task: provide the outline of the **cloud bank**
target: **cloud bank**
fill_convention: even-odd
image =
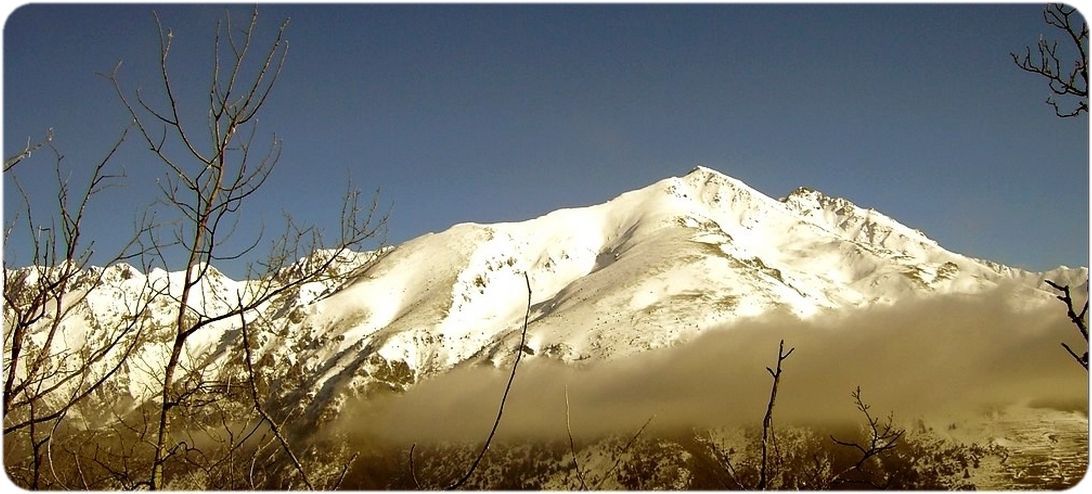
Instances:
[[[857,419],[849,393],[858,385],[875,414],[895,413],[896,418],[954,421],[1013,404],[1042,404],[1087,410],[1087,374],[1060,347],[1061,340],[1083,347],[1061,304],[1017,310],[1004,303],[1005,293],[994,292],[972,296],[948,296],[902,302],[894,306],[875,307],[803,321],[782,314],[709,330],[681,344],[616,361],[574,366],[532,358],[521,362],[499,432],[500,438],[566,438],[565,394],[568,390],[572,431],[576,437],[632,432],[654,414],[651,431],[668,432],[690,428],[760,424],[766,405],[771,379],[765,368],[775,364],[779,339],[796,351],[784,363],[775,416],[778,423],[825,423]],[[403,444],[436,440],[482,440],[492,425],[509,370],[480,367],[463,367],[423,382],[403,394],[376,397],[349,404],[335,428]]]

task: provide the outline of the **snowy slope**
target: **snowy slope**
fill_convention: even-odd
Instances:
[[[558,211],[525,222],[489,225],[461,224],[441,233],[424,236],[397,248],[372,275],[311,308],[318,318],[336,318],[351,310],[355,316],[336,351],[362,339],[370,339],[384,358],[403,361],[422,373],[441,370],[473,357],[508,353],[499,341],[516,337],[526,307],[522,272],[528,272],[533,293],[529,345],[534,354],[570,360],[616,357],[664,345],[701,330],[780,308],[806,318],[822,311],[894,301],[914,294],[975,292],[1015,279],[1034,289],[1041,276],[948,252],[923,235],[881,214],[802,188],[777,201],[710,169],[700,167],[683,177],[667,179],[596,206]]]
[[[773,311],[786,311],[806,319],[820,313],[935,294],[976,293],[1007,282],[1017,286],[1013,301],[1026,304],[1056,303],[1041,281],[1047,277],[1087,289],[1087,268],[1061,268],[1045,273],[1033,273],[949,252],[925,235],[873,210],[802,187],[776,200],[714,170],[698,166],[685,176],[669,178],[595,206],[559,210],[529,221],[486,225],[467,223],[409,241],[388,251],[366,274],[342,287],[314,286],[272,302],[261,311],[274,322],[258,340],[290,402],[309,403],[314,413],[350,394],[375,386],[404,387],[425,376],[463,364],[486,362],[500,365],[512,358],[527,307],[526,272],[532,291],[527,357],[570,361],[618,358],[681,341],[703,331]],[[212,362],[210,369],[227,368],[238,334],[230,320],[197,333],[188,351],[194,362]],[[122,267],[110,267],[129,276],[106,276],[106,286],[89,299],[89,313],[100,319],[116,317],[118,300],[125,300],[127,287],[139,287],[144,275]],[[217,274],[202,289],[203,310],[213,311],[246,285]],[[143,360],[163,358],[165,345],[148,344],[141,347]],[[180,273],[150,272],[164,286],[176,286]],[[150,377],[133,374],[129,390],[135,396]],[[174,316],[166,312],[155,314],[168,322]],[[347,264],[372,258],[363,254]]]

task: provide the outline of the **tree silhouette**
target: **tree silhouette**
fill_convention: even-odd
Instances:
[[[169,355],[159,371],[159,405],[152,440],[154,456],[145,485],[151,489],[163,488],[165,464],[192,449],[172,431],[172,419],[190,415],[189,410],[202,406],[232,383],[210,382],[199,372],[185,369],[183,356],[194,333],[257,317],[258,308],[310,282],[349,280],[374,263],[368,262],[346,273],[330,269],[353,250],[363,247],[366,241],[378,241],[387,219],[378,212],[376,197],[369,205],[360,203],[361,193],[349,187],[343,201],[338,236],[329,243],[316,227],[298,225],[289,218],[281,235],[273,239],[269,252],[248,267],[246,288],[226,308],[210,309],[197,303],[202,285],[210,280],[213,262],[238,259],[251,255],[263,239],[260,233],[239,251],[225,251],[241,217],[239,208],[262,188],[280,160],[281,142],[276,136],[263,151],[255,141],[258,115],[276,86],[289,48],[285,34],[290,20],[282,21],[271,44],[260,53],[254,39],[259,17],[256,8],[240,33],[233,28],[230,15],[216,25],[205,121],[195,124],[181,118],[179,94],[169,63],[175,34],[152,12],[158,35],[159,102],[150,101],[148,95],[138,89],[132,97],[122,87],[119,62],[109,74],[102,74],[113,86],[119,102],[126,109],[145,145],[164,168],[164,177],[158,182],[163,202],[177,217],[170,243],[151,237],[160,265],[170,267],[166,250],[179,247],[185,260],[180,293],[168,293],[175,316]],[[275,425],[256,400],[256,409],[265,422]],[[310,479],[303,475],[306,486],[312,487]],[[382,250],[374,250],[373,262]]]
[[[1067,54],[1059,52],[1059,42],[1049,40],[1040,35],[1034,54],[1031,47],[1026,47],[1024,54],[1010,53],[1014,63],[1024,71],[1039,75],[1047,80],[1051,94],[1045,102],[1053,107],[1057,116],[1064,118],[1075,117],[1088,111],[1088,78],[1087,63],[1088,27],[1075,8],[1062,4],[1050,4],[1043,9],[1043,18],[1047,24],[1063,32],[1065,41],[1062,45],[1070,47],[1062,50],[1076,50],[1076,56],[1072,61],[1064,62]],[[1076,99],[1076,104],[1065,104],[1065,110],[1058,98]]]

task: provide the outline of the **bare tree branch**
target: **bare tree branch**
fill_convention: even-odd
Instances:
[[[408,456],[409,460],[408,467],[411,479],[418,490],[423,489],[417,477],[416,472],[414,461],[414,454],[416,443],[413,443],[409,450]]]
[[[1046,79],[1052,95],[1045,102],[1053,107],[1057,116],[1062,118],[1075,117],[1088,111],[1088,80],[1087,59],[1088,27],[1082,18],[1078,28],[1075,17],[1080,16],[1075,8],[1062,4],[1049,4],[1044,8],[1043,15],[1046,24],[1063,31],[1068,39],[1068,43],[1077,53],[1076,59],[1069,63],[1064,63],[1058,53],[1058,41],[1047,41],[1041,36],[1036,45],[1037,55],[1033,55],[1030,47],[1026,48],[1022,56],[1015,53],[1009,53],[1015,65],[1024,71],[1038,75]],[[1076,105],[1071,109],[1063,110],[1056,97],[1076,97]],[[1064,68],[1067,64],[1070,68]]]
[[[1078,331],[1085,342],[1087,347],[1089,335],[1087,324],[1087,316],[1089,304],[1087,298],[1079,314],[1075,309],[1074,301],[1072,297],[1069,285],[1061,285],[1050,280],[1044,280],[1049,286],[1062,293],[1055,297],[1064,303],[1067,309],[1067,315]],[[1089,368],[1089,353],[1086,351],[1080,356],[1065,343],[1063,341],[1061,345],[1073,359],[1083,367],[1087,371]]]
[[[759,491],[767,489],[770,477],[768,469],[768,445],[773,439],[772,421],[774,407],[782,370],[782,362],[788,358],[796,348],[791,348],[788,352],[784,352],[784,340],[780,340],[776,367],[776,371],[767,367],[766,369],[771,376],[772,380],[771,390],[767,407],[763,421],[761,447],[761,460],[759,481],[756,487]]]
[[[7,172],[32,155],[36,151],[44,146],[51,144],[53,139],[53,128],[47,130],[45,138],[40,141],[34,142],[28,137],[26,144],[21,149],[11,156],[4,158],[3,172]]]
[[[338,490],[343,482],[350,467],[355,461],[359,455],[359,453],[354,453],[352,457],[343,465],[341,472],[337,480],[328,490]]]
[[[247,373],[247,380],[249,384],[251,396],[255,410],[259,415],[269,426],[273,434],[291,460],[309,490],[315,490],[311,480],[274,420],[269,415],[262,406],[258,391],[257,380],[253,364],[253,359],[249,336],[249,327],[244,313],[239,314],[243,346],[245,354],[245,361]],[[239,304],[243,304],[240,296]]]
[[[883,422],[869,414],[870,406],[863,401],[859,385],[851,394],[858,410],[864,415],[868,429],[868,441],[864,444],[840,440],[831,435],[830,438],[832,442],[838,445],[854,449],[860,453],[858,460],[833,476],[828,480],[830,485],[849,482],[866,483],[874,488],[882,488],[869,480],[864,467],[869,460],[895,448],[905,431],[895,426],[890,415]],[[855,473],[861,474],[864,478],[852,479],[848,476]]]
[[[516,349],[516,357],[498,408],[497,416],[481,450],[468,469],[462,476],[444,488],[450,490],[458,489],[467,482],[477,468],[488,449],[500,423],[507,398],[516,374],[524,350],[531,305],[532,293],[528,274],[524,271],[524,276],[527,289],[527,309],[519,343]]]
[[[623,447],[615,453],[615,461],[610,469],[602,475],[596,483],[594,489],[598,490],[603,483],[611,476],[621,463],[622,457],[635,443],[639,437],[656,416],[652,415],[646,420],[638,430],[634,433]]]
[[[571,456],[580,484],[580,490],[587,490],[587,485],[582,471],[577,458],[576,450],[571,428],[570,415],[570,409],[569,400],[568,387],[566,384],[565,389],[565,401],[566,423],[566,428],[568,436]]]
[[[166,166],[167,175],[159,181],[164,204],[174,208],[183,219],[176,224],[174,245],[184,248],[186,258],[180,292],[170,294],[175,305],[174,340],[163,370],[155,453],[149,483],[154,490],[162,485],[172,410],[198,393],[210,396],[211,388],[181,381],[189,372],[182,368],[183,354],[190,336],[205,328],[245,317],[265,304],[309,282],[351,276],[355,273],[329,274],[329,268],[353,248],[377,236],[386,223],[386,217],[378,218],[376,208],[368,210],[360,207],[356,190],[346,195],[339,235],[329,252],[321,251],[325,246],[321,233],[311,227],[299,228],[289,220],[282,238],[275,239],[266,258],[250,265],[248,275],[252,280],[237,301],[228,301],[228,309],[213,313],[191,303],[197,290],[207,278],[214,260],[238,259],[250,254],[263,238],[260,234],[237,252],[223,253],[239,223],[240,207],[266,184],[281,156],[281,141],[274,135],[266,153],[254,153],[257,115],[267,102],[283,68],[288,46],[284,37],[289,21],[284,19],[264,56],[253,64],[250,59],[258,16],[255,8],[239,40],[233,35],[230,15],[215,27],[211,79],[208,91],[208,147],[202,150],[199,136],[181,120],[181,105],[169,64],[174,35],[155,12],[153,18],[159,38],[159,72],[164,108],[157,109],[137,91],[137,106],[130,103],[119,81],[120,62],[107,77],[150,151]],[[167,137],[180,144],[181,157],[168,155]],[[220,49],[223,32],[231,48],[230,54]],[[151,128],[152,124],[164,127],[158,138]]]
[[[730,448],[728,452],[724,452],[721,448],[714,443],[710,443],[709,446],[713,453],[717,461],[723,468],[735,485],[740,490],[750,490],[742,483],[737,474],[734,466],[732,462],[731,454],[735,452]]]

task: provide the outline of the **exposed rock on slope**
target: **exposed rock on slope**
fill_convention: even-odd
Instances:
[[[265,329],[256,337],[263,363],[290,402],[308,406],[313,415],[331,411],[344,396],[375,386],[400,387],[467,362],[503,363],[512,357],[526,307],[525,272],[533,291],[527,357],[575,361],[616,358],[674,343],[705,330],[772,311],[788,311],[800,317],[931,294],[975,293],[1006,283],[1014,285],[1013,300],[1022,303],[1053,303],[1041,280],[1047,277],[1087,289],[1087,268],[1061,268],[1045,273],[1033,273],[949,252],[919,232],[873,210],[804,187],[776,200],[713,170],[699,166],[685,176],[669,178],[595,206],[559,210],[529,221],[486,225],[467,223],[411,240],[388,251],[362,276],[342,286],[314,284],[274,300],[260,309]],[[126,314],[146,276],[126,266],[113,266],[67,327],[73,342],[96,334]],[[190,341],[188,358],[206,373],[237,372],[237,321],[226,320],[202,330]],[[195,301],[205,313],[217,313],[247,285],[213,271]],[[141,367],[129,366],[123,374],[124,392],[138,397],[154,387],[155,377]],[[152,337],[139,348],[138,361],[153,363],[166,357],[166,340]],[[177,291],[181,273],[148,272],[153,284]],[[165,296],[151,317],[166,328],[173,317]],[[363,254],[343,261],[347,269],[373,258]],[[23,271],[32,286],[34,276]]]

